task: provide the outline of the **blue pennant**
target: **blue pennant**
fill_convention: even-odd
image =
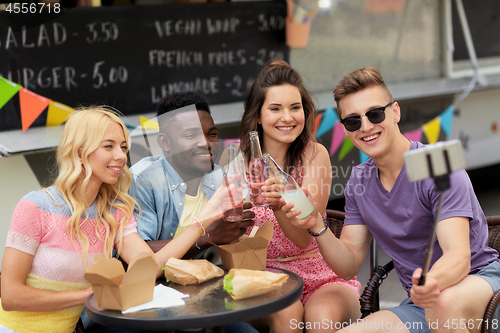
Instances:
[[[324,113],[320,124],[315,136],[315,138],[317,138],[323,135],[333,128],[336,121],[339,120],[337,114],[331,106],[327,106],[327,107]]]
[[[450,105],[440,116],[440,123],[441,127],[447,136],[448,138],[451,134],[452,128],[453,123],[454,109],[453,105]]]
[[[360,150],[359,152],[360,160],[360,164],[366,162],[369,158],[370,157],[365,154]]]

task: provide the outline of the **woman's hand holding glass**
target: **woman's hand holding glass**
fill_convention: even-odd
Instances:
[[[287,217],[291,220],[292,225],[302,229],[308,229],[314,233],[319,231],[324,228],[324,221],[321,215],[319,214],[317,204],[312,195],[308,192],[307,188],[303,187],[302,186],[302,190],[309,200],[314,208],[313,213],[308,217],[302,220],[299,220],[295,217],[301,214],[301,211],[297,209],[292,211],[295,205],[291,203],[284,204],[281,210],[285,212]]]

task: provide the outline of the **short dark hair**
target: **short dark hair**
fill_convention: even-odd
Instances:
[[[195,105],[197,111],[205,111],[211,114],[208,102],[204,96],[196,92],[183,92],[181,93],[174,93],[163,97],[157,106],[157,115],[160,126],[166,120],[172,118],[177,113],[173,113],[172,116],[166,115],[168,113],[191,105]],[[162,117],[158,117],[162,115]]]

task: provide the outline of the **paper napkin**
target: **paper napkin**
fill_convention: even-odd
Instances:
[[[136,306],[134,306],[122,311],[123,314],[152,309],[171,307],[176,306],[180,306],[186,304],[182,298],[190,297],[188,295],[180,292],[172,288],[160,284],[154,287],[154,291],[153,300],[149,302]]]

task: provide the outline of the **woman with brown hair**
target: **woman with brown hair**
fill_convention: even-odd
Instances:
[[[242,118],[240,130],[241,149],[245,154],[247,166],[250,153],[249,131],[258,131],[263,155],[268,152],[283,170],[287,171],[296,181],[312,195],[317,205],[317,210],[324,216],[329,197],[331,185],[331,168],[329,155],[325,147],[315,141],[313,137],[315,109],[312,99],[302,82],[301,75],[286,62],[277,60],[264,67],[251,87],[244,103],[245,111]],[[300,275],[304,281],[304,291],[301,300],[282,311],[268,316],[261,321],[269,326],[271,332],[286,332],[304,329],[308,332],[330,331],[342,328],[342,323],[353,321],[360,317],[359,300],[360,283],[354,278],[348,282],[336,275],[321,257],[315,239],[318,235],[293,226],[286,214],[281,208],[284,201],[272,185],[272,181],[268,180],[262,190],[270,203],[269,207],[252,207],[255,214],[254,223],[259,226],[269,219],[274,225],[274,234],[268,248],[268,266],[285,268]]]

